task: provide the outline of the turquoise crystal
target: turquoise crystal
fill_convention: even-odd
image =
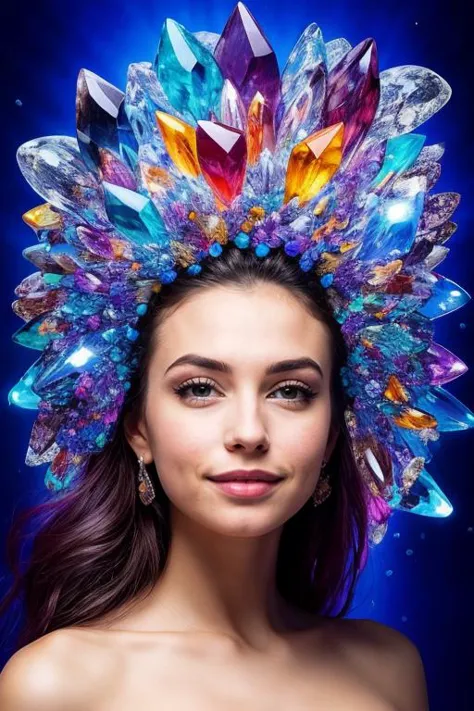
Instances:
[[[37,409],[41,398],[30,388],[41,370],[40,360],[39,358],[27,371],[17,384],[11,389],[8,395],[8,400],[10,404],[14,404],[25,409]]]
[[[164,223],[158,211],[151,200],[143,195],[127,189],[104,182],[106,212],[110,220],[123,235],[138,245],[146,247],[151,245],[160,246],[166,246],[170,243]]]
[[[386,179],[388,175],[392,174],[396,176],[412,167],[420,153],[426,140],[425,136],[418,134],[406,134],[399,136],[390,138],[387,142],[384,160],[380,171],[374,180],[372,185],[376,186]]]
[[[16,343],[32,349],[42,350],[54,340],[62,337],[62,333],[55,332],[52,330],[57,320],[49,313],[44,314],[40,314],[29,321],[25,324],[12,335],[12,340]],[[46,328],[43,327],[47,324]]]
[[[418,312],[426,316],[431,319],[435,319],[458,309],[466,304],[472,297],[459,285],[443,276],[432,272],[437,280],[433,288],[431,296],[422,307],[418,308]]]
[[[410,389],[411,393],[411,402],[414,407],[430,414],[437,420],[437,427],[438,431],[443,432],[463,430],[474,427],[474,413],[447,390],[437,386],[433,386],[429,388],[423,387],[413,387]]]
[[[211,110],[220,121],[220,98],[224,82],[224,77],[211,52],[180,24],[168,18],[164,23],[154,67],[158,78],[172,106],[184,116],[186,120],[194,124],[199,120],[209,120]]]
[[[444,518],[450,515],[453,510],[453,506],[444,493],[427,471],[423,469],[417,479],[407,492],[401,494],[401,499],[394,508],[421,515],[438,518]]]

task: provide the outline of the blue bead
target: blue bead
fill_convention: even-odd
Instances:
[[[255,253],[257,257],[265,257],[270,251],[270,247],[268,247],[268,245],[262,243],[262,244],[257,245],[255,249]]]
[[[212,257],[216,257],[220,255],[222,252],[222,247],[219,242],[214,242],[209,248],[209,253]]]
[[[145,314],[147,312],[148,308],[148,304],[144,303],[140,304],[139,304],[136,309],[137,314],[141,316]]]
[[[289,256],[295,256],[299,254],[301,249],[301,245],[299,241],[295,240],[291,240],[285,243],[284,249],[285,253]]]
[[[170,283],[174,281],[177,276],[177,272],[173,270],[166,270],[161,274],[160,279],[161,283],[164,284]]]
[[[193,264],[187,268],[187,272],[192,275],[196,275],[200,273],[202,271],[202,267],[198,264]]]
[[[236,236],[234,240],[234,244],[240,249],[247,248],[249,244],[249,237],[246,233],[242,232],[239,232],[237,236]]]
[[[320,280],[321,283],[324,288],[326,288],[332,284],[334,278],[333,274],[325,274]]]

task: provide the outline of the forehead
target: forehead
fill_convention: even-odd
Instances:
[[[271,360],[308,356],[316,358],[326,373],[330,367],[330,331],[326,325],[309,313],[302,303],[285,288],[272,284],[258,284],[249,289],[230,287],[214,287],[198,291],[178,306],[161,324],[159,347],[155,349],[153,360],[164,368],[183,353],[193,352],[227,361],[238,371],[239,366],[247,367],[255,362],[264,364]]]

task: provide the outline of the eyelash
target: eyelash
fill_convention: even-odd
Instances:
[[[317,394],[312,388],[297,381],[289,381],[279,387],[275,392],[282,389],[290,387],[300,391],[303,395],[301,399],[281,398],[291,403],[300,403],[307,404],[315,398]],[[192,386],[197,385],[215,387],[213,382],[211,380],[203,379],[190,379],[173,389],[178,396],[183,399],[192,402],[205,400],[207,398],[200,397],[188,398],[184,395]]]

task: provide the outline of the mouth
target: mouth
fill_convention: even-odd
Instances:
[[[221,479],[213,479],[209,478],[209,481],[226,494],[234,497],[243,498],[258,498],[269,494],[273,492],[283,480],[282,478],[276,478],[272,481],[256,480],[238,480],[236,479],[224,481]]]

